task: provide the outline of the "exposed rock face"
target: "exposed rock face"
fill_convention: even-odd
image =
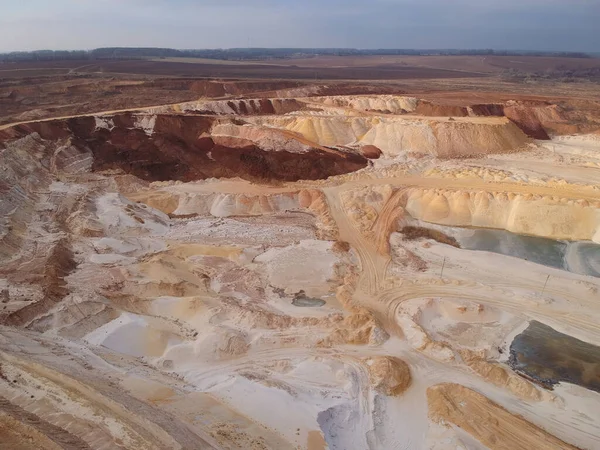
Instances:
[[[420,100],[414,112],[419,115],[441,117],[445,116],[454,117],[464,117],[469,115],[469,112],[466,106],[439,105],[426,101]]]
[[[4,131],[4,136],[15,137],[30,132],[38,132],[43,139],[50,141],[69,139],[72,146],[81,152],[92,151],[94,171],[119,170],[149,181],[177,180],[190,181],[216,177],[241,177],[253,180],[275,181],[279,180],[320,179],[357,170],[366,166],[366,159],[359,155],[328,149],[303,146],[298,150],[297,146],[288,151],[281,147],[278,151],[266,151],[253,141],[231,137],[212,138],[209,134],[215,118],[204,116],[118,114],[113,116],[95,117],[84,117],[19,126]]]
[[[62,240],[54,244],[51,248],[49,254],[45,255],[45,260],[42,265],[38,264],[29,264],[30,268],[26,276],[19,282],[32,284],[39,283],[42,289],[43,298],[40,302],[35,302],[5,317],[0,319],[0,323],[12,326],[17,326],[26,324],[33,318],[45,313],[65,298],[69,292],[65,278],[77,267],[70,247],[68,241]]]
[[[412,190],[407,194],[406,209],[413,217],[436,223],[457,226],[473,226],[503,229],[513,232],[555,239],[588,240],[599,242],[600,212],[600,202],[576,201],[554,197],[550,188],[544,195],[520,194],[493,194],[489,192],[473,191]]]
[[[183,112],[195,112],[207,114],[228,115],[258,115],[285,114],[303,109],[305,104],[295,99],[269,99],[263,98],[261,99],[247,99],[233,100],[194,102],[185,103],[177,106],[177,109]]]
[[[504,108],[504,115],[510,119],[529,136],[537,139],[548,140],[551,136],[572,135],[572,134],[597,132],[600,128],[600,120],[598,109],[598,102],[593,100],[570,99],[555,103],[547,101],[507,101]]]
[[[541,122],[537,116],[534,109],[530,107],[516,106],[508,106],[504,108],[504,114],[520,128],[527,135],[536,139],[546,140],[551,139]]]
[[[373,145],[381,149],[385,157],[395,157],[407,152],[428,154],[446,158],[466,157],[494,153],[507,153],[514,152],[529,141],[526,135],[515,125],[506,118],[460,118],[450,122],[447,117],[427,118],[405,118],[400,116],[390,117],[314,116],[281,116],[267,119],[259,117],[249,119],[254,123],[267,124],[298,133],[306,139],[324,146],[341,145],[345,146],[360,145]]]
[[[504,116],[504,106],[501,104],[474,104],[469,106],[470,109],[474,115],[479,116]]]
[[[414,97],[391,95],[363,96],[346,96],[335,96],[323,97],[311,99],[311,101],[321,103],[328,106],[347,108],[354,110],[362,111],[377,112],[385,114],[400,114],[408,112],[413,112],[419,103],[418,99]]]

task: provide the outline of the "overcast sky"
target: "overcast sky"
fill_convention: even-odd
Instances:
[[[142,46],[182,48],[280,47],[421,48],[475,48],[592,51],[600,51],[600,0],[185,0],[0,0],[0,51],[47,49],[87,49],[110,46]]]

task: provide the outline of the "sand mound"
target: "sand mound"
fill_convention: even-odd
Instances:
[[[445,424],[453,424],[466,431],[479,441],[491,449],[505,450],[543,448],[548,449],[576,449],[576,448],[556,438],[518,416],[510,413],[500,406],[494,403],[479,393],[456,384],[444,384],[431,387],[427,391],[429,410],[429,417],[435,422]]]
[[[411,380],[410,369],[406,363],[398,358],[388,357],[374,357],[366,360],[365,362],[367,366],[369,374],[369,380],[376,391],[382,394],[390,396],[396,396],[400,395],[410,387]]]
[[[534,401],[548,400],[552,399],[552,395],[538,388],[534,385],[511,371],[506,367],[499,364],[487,361],[475,352],[468,350],[462,350],[460,354],[463,360],[472,369],[487,380],[497,386],[503,387],[509,390],[516,395],[527,400]]]

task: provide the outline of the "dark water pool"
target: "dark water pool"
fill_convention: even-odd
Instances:
[[[564,258],[567,248],[567,244],[563,242],[550,239],[515,234],[508,231],[502,230],[480,229],[482,230],[474,230],[473,235],[460,241],[461,246],[465,249],[487,251],[515,257],[527,260],[548,266],[562,269],[564,266]]]
[[[323,299],[307,298],[296,298],[292,300],[292,304],[295,306],[300,307],[320,307],[326,304],[326,301],[322,300]]]
[[[565,334],[561,333],[546,325],[533,320],[524,332],[516,336],[511,344],[509,363],[513,369],[549,389],[559,382],[569,382],[595,391],[600,393],[600,347],[585,342]]]
[[[481,229],[473,230],[472,234],[462,236],[457,239],[461,247],[466,249],[493,252],[526,260],[547,266],[565,270],[584,275],[600,277],[600,245],[590,242],[567,242],[531,236],[520,235],[504,230]]]
[[[296,293],[292,301],[292,305],[299,307],[320,307],[326,304],[326,301],[321,299],[308,297],[303,290],[298,293]]]

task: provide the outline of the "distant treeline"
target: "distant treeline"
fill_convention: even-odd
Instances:
[[[59,51],[45,50],[26,52],[15,52],[0,54],[0,62],[87,60],[145,59],[150,58],[170,58],[177,57],[218,59],[223,60],[262,60],[322,56],[350,56],[377,55],[381,56],[400,55],[428,56],[433,55],[449,55],[542,56],[566,57],[575,58],[591,58],[590,54],[578,52],[508,51],[508,50],[474,49],[467,50],[447,49],[417,50],[413,49],[342,49],[330,48],[326,49],[306,48],[243,48],[221,49],[180,50],[165,48],[116,48],[100,48],[92,50]]]

